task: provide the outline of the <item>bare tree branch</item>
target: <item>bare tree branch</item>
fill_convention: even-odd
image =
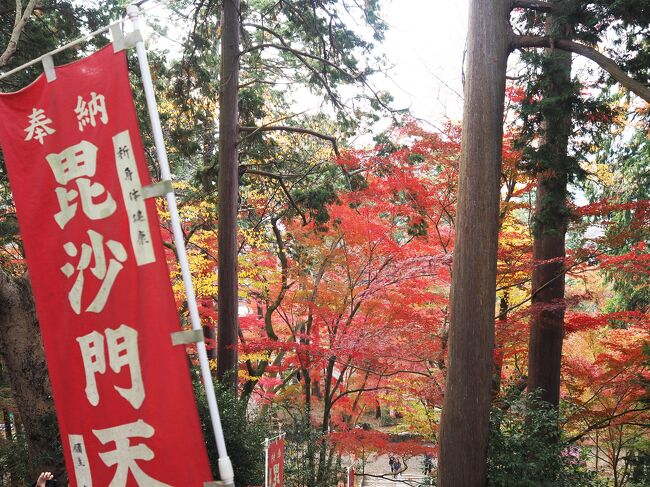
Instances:
[[[32,13],[36,3],[36,0],[30,0],[23,11],[21,12],[22,8],[22,4],[21,0],[16,0],[16,13],[14,26],[7,46],[4,52],[0,56],[0,67],[6,65],[14,54],[17,48],[18,43],[23,30],[28,20]]]
[[[513,0],[512,3],[511,9],[520,8],[525,8],[534,10],[542,12],[553,12],[555,9],[553,5],[550,2],[541,0]]]
[[[337,157],[340,157],[337,141],[335,137],[324,134],[308,129],[296,127],[280,125],[267,125],[258,127],[248,126],[241,126],[240,130],[244,132],[249,132],[252,134],[262,131],[284,131],[310,135],[331,142],[335,153]]]
[[[299,178],[303,175],[295,174],[279,174],[261,170],[257,169],[253,169],[246,165],[240,165],[240,168],[242,168],[243,174],[248,174],[255,175],[277,180],[284,179],[288,179]]]
[[[304,226],[307,222],[307,221],[305,216],[291,195],[289,190],[286,185],[284,181],[285,176],[260,170],[252,169],[245,168],[245,173],[262,176],[271,179],[277,180],[282,189],[293,208],[297,211],[301,218]],[[297,175],[290,175],[293,177],[297,177]]]
[[[371,91],[376,101],[385,109],[390,113],[399,113],[405,110],[391,108],[382,100],[380,95],[369,83],[366,78],[369,73],[357,72],[349,72],[337,64],[323,57],[297,50],[291,47],[280,34],[265,26],[256,24],[244,23],[243,27],[252,27],[268,33],[274,36],[281,44],[267,43],[256,45],[242,51],[240,56],[253,51],[268,48],[274,48],[293,53],[319,80],[328,93],[334,104],[341,107],[341,103],[333,92],[324,76],[316,68],[306,61],[305,57],[318,61],[336,70],[341,74],[355,81],[360,82]]]
[[[585,430],[575,435],[567,440],[567,443],[572,443],[580,439],[592,431],[606,428],[610,426],[613,420],[624,416],[630,414],[637,413],[641,413],[645,412],[650,411],[650,406],[642,406],[642,407],[626,410],[603,419],[593,424],[588,426]]]
[[[336,64],[322,57],[303,51],[295,49],[283,44],[281,45],[273,43],[265,43],[252,46],[240,52],[240,56],[244,55],[256,50],[262,50],[268,48],[272,48],[289,52],[299,57],[306,57],[323,63],[338,71],[342,74],[351,78],[357,79],[359,75],[354,73],[349,73]]]
[[[530,36],[514,35],[512,41],[511,45],[513,49],[520,48],[556,48],[581,55],[595,62],[602,68],[610,74],[612,78],[644,100],[650,103],[650,88],[644,84],[630,77],[610,58],[604,55],[591,47],[565,39],[557,39],[545,36]]]
[[[269,43],[253,46],[240,52],[240,57],[250,52],[270,47],[290,52],[295,55],[298,60],[317,78],[322,86],[327,92],[330,99],[335,106],[339,108],[343,108],[343,105],[336,94],[332,89],[329,83],[321,73],[304,58],[311,58],[328,64],[334,66],[338,70],[344,73],[342,69],[334,64],[320,57],[297,50],[290,47],[280,38],[281,45]]]

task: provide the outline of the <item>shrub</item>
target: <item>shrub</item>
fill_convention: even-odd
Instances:
[[[29,455],[26,440],[23,434],[19,433],[15,438],[7,440],[0,438],[0,487],[15,485],[27,485],[27,481],[29,476]]]
[[[497,407],[493,407],[490,419],[490,439],[488,453],[488,485],[494,487],[588,487],[600,485],[596,479],[596,474],[587,470],[586,464],[579,449],[562,442],[558,424],[558,416],[554,408],[534,395],[524,394],[514,399],[507,399]]]
[[[238,399],[230,390],[225,388],[219,383],[215,381],[215,389],[228,455],[232,462],[236,487],[246,487],[252,485],[262,485],[264,481],[264,441],[268,431],[266,425],[258,418],[248,418],[246,404]],[[201,424],[214,476],[219,479],[218,466],[218,455],[204,389],[200,381],[195,381],[195,391]]]

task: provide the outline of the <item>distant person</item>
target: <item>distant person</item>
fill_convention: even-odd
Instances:
[[[399,476],[400,475],[400,471],[402,467],[401,462],[396,458],[393,467],[394,465],[394,473]]]
[[[394,456],[390,455],[389,458],[389,464],[391,472],[392,473],[396,472],[395,471],[394,467],[395,463],[396,460]]]
[[[431,454],[427,453],[426,455],[425,453],[424,464],[424,475],[431,475],[433,467],[433,458]]]

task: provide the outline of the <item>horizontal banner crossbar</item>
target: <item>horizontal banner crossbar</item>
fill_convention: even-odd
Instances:
[[[0,75],[0,81],[31,66],[43,61],[44,58],[54,55],[84,42],[100,34],[109,30],[113,26],[124,22],[124,19],[121,19],[90,33],[63,46],[49,52],[20,66]]]

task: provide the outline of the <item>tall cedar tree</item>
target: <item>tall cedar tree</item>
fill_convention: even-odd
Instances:
[[[460,175],[457,232],[451,295],[449,362],[446,393],[441,424],[439,482],[443,487],[456,485],[485,486],[490,374],[493,348],[494,300],[496,265],[496,235],[499,191],[498,177],[500,164],[499,155],[493,148],[501,142],[501,126],[506,70],[506,60],[509,50],[520,48],[548,48],[578,53],[597,63],[618,82],[646,100],[650,101],[650,90],[644,80],[635,80],[622,69],[635,64],[631,62],[620,65],[587,44],[595,43],[593,35],[582,43],[567,39],[566,20],[558,20],[570,12],[581,11],[594,29],[606,20],[611,25],[623,14],[629,22],[647,15],[646,2],[640,2],[634,11],[625,9],[636,2],[570,2],[527,0],[502,1],[494,2],[475,0],[470,2],[467,77],[465,89],[465,113]],[[535,345],[542,352],[535,355],[540,364],[532,366],[534,371],[550,366],[553,375],[541,374],[552,385],[537,383],[547,391],[559,386],[562,332],[555,329],[550,333],[540,336]],[[563,31],[563,35],[534,32],[529,35],[516,35],[506,22],[510,11],[516,8],[528,9],[539,15],[551,15],[546,27]],[[560,219],[554,235],[561,234],[563,238],[545,242],[551,254],[563,254],[564,219]],[[566,177],[566,172],[558,178],[547,183],[557,192]],[[555,73],[562,72],[562,61],[566,71],[569,66],[566,59],[554,64]],[[558,302],[551,293],[551,308],[555,305],[554,319],[558,318]],[[557,77],[558,88],[562,86],[564,74]],[[553,232],[553,227],[545,227],[543,232],[548,235]],[[560,137],[565,130],[560,119],[559,132]],[[594,17],[594,12],[615,17]],[[536,255],[545,255],[547,249],[539,249]],[[547,126],[559,121],[549,120]],[[540,283],[546,287],[553,282]],[[531,291],[537,295],[539,288]]]
[[[218,222],[218,324],[217,357],[217,377],[223,382],[231,384],[235,392],[237,388],[238,364],[238,336],[239,332],[238,313],[237,219],[239,184],[239,160],[238,156],[239,134],[239,57],[240,35],[240,0],[224,0],[223,5],[221,56],[221,71],[219,119],[219,169],[218,182],[219,194],[218,205],[219,209]]]
[[[264,99],[258,95],[257,117],[250,117],[250,113],[238,113],[251,101],[244,98],[240,76],[240,64],[264,66],[267,61],[272,68],[258,70],[258,79],[252,78],[250,85],[272,85],[289,77],[321,93],[337,112],[340,119],[350,124],[352,108],[346,106],[338,92],[338,85],[355,83],[368,86],[367,76],[373,71],[359,70],[357,57],[366,57],[372,46],[354,34],[341,19],[341,12],[353,8],[339,0],[311,1],[301,0],[280,2],[264,1],[255,4],[241,3],[237,0],[225,0],[221,2],[202,2],[196,10],[195,39],[208,46],[215,30],[205,29],[204,20],[214,21],[216,12],[221,24],[221,52],[218,162],[203,172],[203,181],[218,178],[219,236],[217,376],[237,389],[238,306],[237,237],[238,232],[237,217],[240,179],[245,173],[256,174],[275,179],[297,212],[301,212],[286,186],[282,175],[252,169],[239,163],[243,142],[258,142],[263,133],[279,131],[316,137],[331,142],[338,153],[337,141],[333,136],[292,124],[270,124],[262,122]],[[373,0],[356,9],[373,29],[375,38],[380,40],[384,27],[378,16],[378,0]],[[375,107],[386,107],[386,98],[370,89]],[[261,54],[269,52],[275,57],[270,62]],[[259,126],[243,124],[251,119],[255,122],[261,122]],[[208,33],[202,38],[196,36],[202,30]]]
[[[544,158],[537,173],[537,184],[533,234],[532,309],[530,326],[528,372],[528,392],[539,389],[543,400],[557,407],[559,403],[560,375],[565,307],[564,299],[565,285],[564,267],[566,254],[565,241],[568,220],[567,197],[568,172],[561,169],[570,166],[567,160],[572,119],[573,86],[571,80],[572,53],[551,48],[544,53],[541,76],[544,80],[541,96],[545,100],[542,110],[542,142],[539,152]],[[545,22],[545,32],[557,39],[570,39],[574,27],[566,22],[570,12],[557,14],[549,14]],[[567,6],[568,2],[553,0],[555,7]]]
[[[454,254],[452,274],[449,333],[449,363],[443,409],[440,425],[440,441],[438,483],[443,487],[485,485],[487,472],[486,458],[488,442],[493,364],[494,319],[500,190],[500,176],[506,67],[509,48],[507,22],[510,1],[471,0],[470,4],[466,80],[464,96],[464,110]]]
[[[534,83],[539,102],[533,102],[537,127],[536,134],[542,142],[537,150],[528,149],[529,161],[537,177],[537,190],[535,210],[532,283],[533,305],[530,327],[528,373],[528,391],[541,390],[541,398],[557,408],[559,403],[562,348],[564,334],[566,251],[565,240],[569,215],[568,184],[580,178],[583,173],[579,164],[580,154],[572,157],[571,142],[572,124],[582,125],[587,110],[594,111],[594,103],[579,96],[579,85],[571,80],[571,51],[585,54],[606,69],[611,69],[616,80],[648,101],[647,68],[642,61],[648,57],[648,49],[643,40],[649,32],[650,6],[647,1],[553,1],[546,2],[515,2],[515,5],[532,9],[521,14],[527,28],[543,30],[543,37],[517,37],[514,46],[543,45],[542,39],[549,41],[541,60],[541,69]],[[625,73],[600,53],[583,50],[585,44],[596,44],[612,31],[624,45],[625,53],[618,60],[621,65],[636,76],[637,80],[624,79]],[[535,98],[530,92],[528,100]]]

